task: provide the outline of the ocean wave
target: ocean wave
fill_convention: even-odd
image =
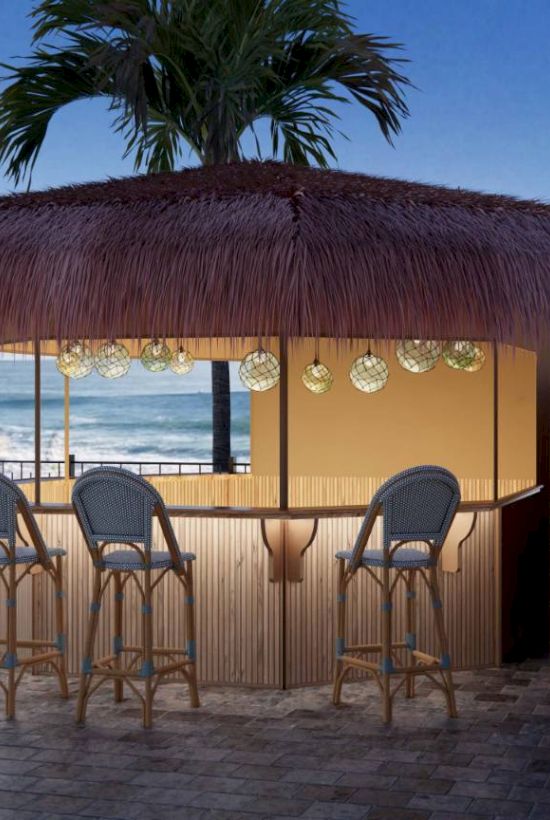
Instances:
[[[212,398],[209,392],[147,394],[135,379],[133,396],[129,397],[122,382],[117,395],[100,393],[71,396],[70,448],[78,461],[210,461],[212,444]],[[6,379],[0,401],[0,460],[30,460],[34,459],[34,400],[31,383],[22,389],[19,364],[11,366],[10,379]],[[42,397],[42,459],[62,460],[64,444],[63,429],[64,405],[61,380],[61,391],[52,391]],[[232,394],[232,452],[239,461],[249,461],[250,394],[239,391]],[[149,375],[144,373],[143,382],[149,382]]]

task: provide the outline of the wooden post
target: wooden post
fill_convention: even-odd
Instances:
[[[70,461],[70,386],[69,377],[65,375],[64,380],[64,472],[65,480],[69,479],[71,474]]]
[[[279,394],[279,509],[287,511],[288,507],[289,496],[288,489],[288,360],[287,341],[286,337],[280,336],[279,341],[280,375]],[[281,687],[284,691],[287,687],[287,592],[286,588],[287,580],[285,532],[284,524],[281,522],[281,530],[283,535],[281,549],[281,568],[282,572],[281,585]]]
[[[40,340],[35,340],[34,350],[35,374],[35,473],[34,485],[35,489],[35,495],[34,504],[40,504],[41,498],[41,370],[40,347]]]
[[[279,344],[280,373],[279,396],[279,506],[281,510],[287,510],[289,498],[288,487],[288,362],[287,341],[286,337],[280,337]]]
[[[493,342],[493,500],[497,502],[499,495],[499,381],[498,358],[498,347],[496,342]]]

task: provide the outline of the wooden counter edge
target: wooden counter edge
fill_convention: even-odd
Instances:
[[[279,510],[278,508],[205,506],[167,506],[170,517],[246,519],[277,519],[282,520],[360,517],[364,516],[367,506],[315,507],[302,507]],[[537,485],[503,497],[495,501],[466,502],[460,503],[459,512],[479,512],[496,510],[522,500],[538,493],[542,490],[543,485]],[[33,512],[38,515],[49,514],[73,514],[72,504],[44,503],[37,505],[32,505]]]

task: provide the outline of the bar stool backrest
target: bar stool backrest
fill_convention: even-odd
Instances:
[[[444,468],[430,465],[421,465],[398,473],[383,484],[373,497],[355,543],[349,567],[354,571],[360,564],[362,555],[379,511],[383,516],[383,548],[386,553],[394,542],[409,542],[420,541],[429,542],[437,551],[442,547],[459,504],[461,496],[458,481],[452,473]]]
[[[19,486],[7,476],[0,474],[0,540],[7,542],[10,552],[15,549],[17,538],[17,514],[20,513],[24,521],[32,543],[37,553],[40,563],[46,566],[50,566],[52,562],[42,535],[34,517],[27,498]]]
[[[101,543],[142,544],[145,550],[152,550],[152,523],[154,513],[158,516],[162,530],[173,559],[180,563],[181,555],[162,497],[154,487],[142,477],[122,468],[110,467],[98,467],[85,472],[75,483],[72,495],[73,504],[79,521],[90,550],[97,550]]]

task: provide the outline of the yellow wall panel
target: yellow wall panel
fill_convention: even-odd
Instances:
[[[531,484],[536,484],[536,447],[537,441],[536,418],[536,400],[537,362],[535,353],[521,349],[514,349],[502,347],[499,352],[498,380],[499,392],[499,464],[498,468],[500,481],[521,480]]]

